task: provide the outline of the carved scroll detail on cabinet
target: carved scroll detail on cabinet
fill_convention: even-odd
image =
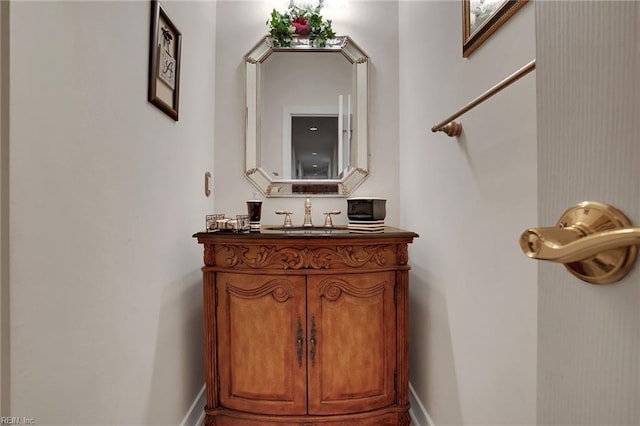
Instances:
[[[388,245],[320,247],[315,248],[299,247],[261,246],[228,245],[224,244],[216,247],[216,260],[212,264],[224,265],[230,268],[238,268],[245,267],[253,269],[275,268],[280,269],[329,269],[333,267],[342,267],[359,268],[367,265],[384,266],[394,257],[394,246]]]
[[[269,294],[278,302],[282,303],[293,297],[294,288],[291,282],[280,279],[275,279],[255,289],[247,290],[229,284],[227,287],[228,292],[238,297],[249,299],[262,297]]]
[[[383,293],[385,288],[384,282],[368,288],[360,288],[350,284],[346,281],[341,279],[334,279],[336,278],[326,280],[320,284],[318,292],[320,297],[324,297],[327,301],[337,301],[344,292],[353,296],[364,298],[374,296]]]

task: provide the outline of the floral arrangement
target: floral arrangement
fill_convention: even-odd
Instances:
[[[317,47],[325,47],[330,39],[336,36],[332,28],[331,20],[324,20],[321,14],[322,2],[315,6],[296,6],[291,2],[286,12],[281,13],[274,9],[271,14],[271,19],[266,22],[269,27],[269,33],[274,47],[291,47],[293,42],[294,38],[299,36],[308,37],[310,45]]]

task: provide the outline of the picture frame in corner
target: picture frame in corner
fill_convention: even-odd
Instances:
[[[528,2],[528,0],[462,0],[463,6],[463,57],[467,58],[485,41],[514,14]]]
[[[149,65],[148,101],[154,105],[176,121],[178,121],[179,113],[179,104],[181,64],[181,50],[182,34],[171,20],[166,11],[158,0],[151,0],[151,19],[150,30]]]

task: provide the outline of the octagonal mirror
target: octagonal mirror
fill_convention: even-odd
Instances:
[[[348,37],[337,37],[329,41],[325,48],[309,46],[308,39],[301,38],[291,47],[274,47],[267,35],[245,57],[245,176],[266,196],[348,196],[365,180],[369,173],[368,119],[369,115],[369,61],[365,53]]]

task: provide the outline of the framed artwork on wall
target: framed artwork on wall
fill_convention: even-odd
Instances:
[[[182,35],[170,19],[162,5],[156,0],[151,0],[151,9],[150,41],[149,62],[149,78],[148,97],[149,101],[176,121],[178,120],[181,45]]]
[[[463,4],[463,57],[467,58],[488,38],[501,26],[517,11],[526,4],[528,0],[462,0]]]

